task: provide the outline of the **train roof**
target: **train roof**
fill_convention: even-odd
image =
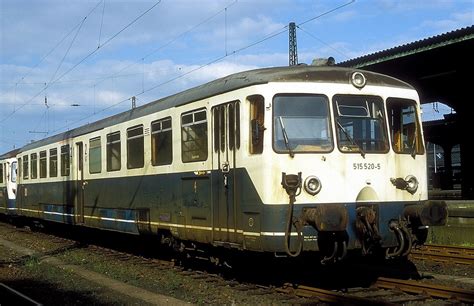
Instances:
[[[298,65],[298,66],[267,68],[253,70],[236,73],[204,84],[167,97],[153,101],[147,104],[89,124],[26,145],[18,151],[21,152],[89,133],[117,124],[170,108],[179,106],[220,94],[250,86],[275,82],[327,82],[348,84],[351,76],[354,71],[360,71],[364,73],[367,81],[366,85],[373,85],[399,87],[413,89],[413,87],[402,81],[389,76],[373,72],[356,69],[331,66],[318,66]]]
[[[16,156],[17,154],[20,150],[21,149],[15,149],[13,150],[8,152],[1,155],[0,156],[0,160],[8,159]]]

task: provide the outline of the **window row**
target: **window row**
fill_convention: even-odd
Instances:
[[[70,145],[65,145],[60,147],[60,154],[59,158],[60,164],[58,167],[58,148],[53,148],[49,149],[49,162],[48,164],[47,150],[40,151],[39,153],[32,153],[21,157],[18,162],[23,179],[33,179],[42,178],[46,178],[48,174],[48,167],[49,169],[49,177],[57,177],[59,172],[61,176],[70,176]]]
[[[205,108],[182,114],[181,120],[182,162],[191,162],[207,160],[208,155],[207,114]],[[162,119],[151,122],[151,164],[154,166],[167,165],[171,164],[173,155],[172,122],[171,117]],[[144,129],[143,125],[137,125],[126,130],[126,159],[127,169],[135,169],[144,167]],[[120,130],[106,135],[105,143],[106,157],[106,169],[108,172],[121,170],[122,161],[121,152],[121,148],[122,144]],[[89,140],[89,171],[91,174],[100,173],[102,169],[102,140],[100,136]]]
[[[206,108],[202,108],[181,114],[181,158],[184,163],[208,160],[208,121]],[[70,176],[71,152],[70,145],[65,145],[60,148],[59,155],[57,147],[50,149],[49,153],[45,150],[22,156],[19,160],[20,169],[23,179],[31,179],[51,177],[57,177],[59,170],[61,176]],[[103,136],[91,138],[88,142],[88,165],[90,175],[103,172],[103,151],[105,148],[105,171],[110,172],[122,170],[122,136],[120,130]],[[215,130],[220,131],[214,143],[216,151],[223,150],[225,145],[231,150],[240,148],[240,105],[238,100],[214,109]],[[172,121],[171,116],[151,122],[150,126],[151,164],[155,166],[168,165],[173,162],[173,150]],[[137,125],[127,129],[125,142],[126,150],[126,165],[127,169],[143,168],[145,163],[144,144],[144,125]],[[263,98],[259,103],[257,119],[263,120]],[[257,145],[259,149],[254,151],[261,151],[263,140],[263,134]]]

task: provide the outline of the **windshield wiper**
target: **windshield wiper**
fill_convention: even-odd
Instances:
[[[339,122],[337,122],[337,126],[342,130],[346,137],[351,143],[352,145],[356,146],[359,150],[360,153],[363,158],[365,158],[365,154],[366,154],[364,151],[354,140],[345,129]]]
[[[294,154],[291,149],[289,143],[289,138],[288,136],[281,116],[278,116],[279,120],[282,130],[284,141],[287,148],[289,152],[291,158],[292,157],[293,159],[294,155]]]

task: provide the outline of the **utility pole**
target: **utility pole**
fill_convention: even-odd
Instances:
[[[290,22],[292,23],[289,23],[289,66],[293,66],[298,64],[297,50],[296,31],[296,26],[294,22]]]

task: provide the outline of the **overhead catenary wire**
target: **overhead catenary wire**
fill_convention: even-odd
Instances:
[[[188,71],[180,75],[175,77],[153,86],[141,92],[132,96],[137,97],[147,92],[149,92],[164,85],[168,84],[194,72],[218,62],[232,55],[234,55],[245,50],[261,43],[284,33],[286,33],[288,26],[286,25],[280,29],[275,31],[264,37],[256,41],[245,46],[235,50],[231,52],[216,58],[206,63]],[[132,98],[131,97],[127,97],[109,106],[98,111],[96,111],[92,114],[84,117],[59,128],[51,132],[53,133],[58,132],[78,123],[88,119],[94,116],[128,101]],[[331,12],[344,7],[354,2],[355,0],[349,2],[336,8],[300,23],[301,24],[305,24],[311,21],[326,15]]]
[[[69,45],[68,48],[65,53],[52,76],[50,79],[49,83],[51,83],[62,65],[70,50],[75,41],[87,18],[87,15],[82,21],[74,36]]]
[[[17,112],[42,93],[47,90],[50,86],[54,84],[61,79],[94,54],[101,48],[106,45],[141,18],[149,12],[159,4],[162,1],[160,0],[157,2],[129,23],[119,31],[112,36],[94,50],[84,57],[77,63],[70,68],[53,81],[49,83],[40,91],[27,101],[26,103],[22,104],[8,115],[1,120],[0,119],[0,123],[2,123],[9,119],[11,116]]]
[[[317,37],[300,26],[297,26],[298,30],[299,29],[309,36],[318,41],[329,48],[341,55],[346,59],[350,59],[350,57],[345,54],[341,51],[339,49],[335,48],[328,43]]]
[[[105,8],[105,0],[103,0],[103,7],[102,12],[101,23],[99,33],[98,47],[100,47],[101,43],[100,44],[101,40],[101,37],[103,25],[104,16]]]
[[[25,84],[23,81],[26,78],[50,55],[63,43],[65,39],[71,35],[83,22],[83,20],[82,20],[77,24],[65,35],[61,38],[59,42],[42,57],[26,74],[21,77],[17,81],[13,83],[14,86],[20,84],[20,83]],[[91,15],[103,0],[101,0],[92,8],[86,16],[86,18]],[[44,85],[44,82],[40,83]],[[8,90],[4,91],[7,92]]]
[[[144,60],[153,55],[162,49],[170,45],[191,32],[197,28],[208,22],[238,2],[235,0],[218,11],[207,17],[190,28],[182,32],[162,45],[154,49],[145,55],[137,59],[132,63],[128,65],[113,73],[103,77],[99,77],[94,79],[86,79],[67,81],[59,81],[55,83],[59,83],[74,82],[92,80],[98,81],[89,87],[94,89],[94,100],[95,98],[95,91],[97,86],[103,82],[107,80],[114,79],[118,77],[123,77],[135,75],[142,75],[142,93],[146,92],[145,91],[144,83],[145,83],[144,77],[145,75],[145,64]],[[142,71],[139,73],[119,74],[123,71],[137,65],[140,61],[142,65]],[[76,94],[73,94],[64,99],[67,99]],[[36,106],[41,104],[35,103]]]
[[[211,15],[190,28],[182,32],[178,35],[165,43],[154,49],[145,55],[137,59],[132,63],[124,67],[118,71],[108,76],[111,77],[133,66],[137,65],[138,62],[143,61],[168,46],[177,41],[197,28],[208,22],[225,11],[236,3],[238,2],[235,0],[230,4],[226,6],[222,9]],[[95,86],[99,85],[103,80],[93,85]]]
[[[134,62],[122,68],[116,72],[103,77],[101,77],[90,79],[78,79],[74,80],[58,81],[54,84],[87,81],[92,81],[96,80],[97,82],[90,87],[94,89],[94,100],[95,98],[95,91],[97,86],[101,83],[107,80],[114,79],[120,77],[124,77],[142,74],[142,93],[146,92],[145,91],[144,83],[145,83],[144,77],[145,71],[145,64],[144,60],[149,57],[153,55],[162,49],[170,45],[191,32],[197,28],[208,22],[237,3],[237,0],[235,0],[218,11],[207,17],[190,28],[184,31],[164,44],[154,49],[145,55],[141,57]],[[142,69],[141,73],[118,74],[125,70],[137,65],[139,61],[142,63]],[[71,97],[76,95],[73,94],[63,99],[66,100]],[[42,105],[39,103],[29,104],[32,105]],[[44,84],[42,83],[33,83],[36,84]],[[4,104],[1,101],[0,104]]]

